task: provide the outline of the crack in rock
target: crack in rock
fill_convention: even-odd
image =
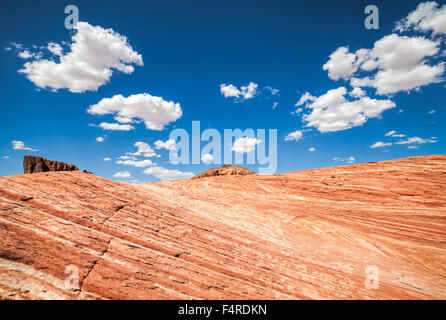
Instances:
[[[104,255],[108,252],[110,244],[113,238],[111,236],[107,244],[106,249],[101,252],[98,258],[98,259],[93,262],[91,267],[82,281],[80,285],[80,287],[79,291],[82,292],[84,284],[86,281],[88,277],[92,272],[96,266],[98,262],[102,259],[103,259]]]

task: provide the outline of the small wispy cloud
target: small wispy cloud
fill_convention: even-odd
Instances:
[[[113,177],[118,178],[124,178],[122,179],[130,178],[131,176],[131,174],[127,171],[120,171],[116,173],[113,176]]]
[[[221,84],[220,87],[220,91],[222,95],[226,98],[233,97],[241,100],[245,100],[253,98],[257,93],[258,84],[254,83],[255,82],[250,82],[248,85],[238,88],[232,84]]]
[[[415,136],[416,137],[411,137],[405,140],[401,140],[397,142],[394,143],[397,144],[402,145],[409,144],[422,144],[431,143],[435,143],[439,142],[435,139],[430,138],[426,138],[426,139]]]
[[[119,131],[128,131],[133,130],[136,128],[131,125],[127,124],[111,123],[109,123],[103,122],[98,125],[92,125],[101,128],[104,130]]]
[[[188,179],[195,175],[194,174],[193,172],[183,172],[175,169],[173,170],[168,169],[161,167],[153,166],[155,167],[150,167],[144,170],[143,173],[149,175],[153,175],[157,178],[163,180],[173,180]]]
[[[278,91],[280,90],[270,86],[266,86],[265,89],[267,91],[272,95],[274,96],[279,94],[280,91]]]
[[[140,160],[138,161],[132,160],[119,160],[115,162],[118,164],[130,166],[139,167],[141,168],[150,166],[155,164],[150,160],[148,159],[144,160]]]
[[[290,133],[285,137],[285,141],[300,141],[298,140],[302,139],[303,135],[302,131],[298,130],[295,131]]]
[[[355,161],[356,163],[356,158],[352,156],[346,158],[338,157],[334,157],[333,160],[335,162],[344,162],[350,164],[354,163]]]
[[[391,137],[398,138],[406,137],[406,135],[404,134],[398,133],[394,130],[392,130],[388,132],[384,135],[387,137]]]
[[[369,147],[372,148],[377,148],[384,147],[388,147],[392,146],[392,143],[388,142],[390,143],[381,142],[383,141],[379,141],[377,142],[376,142]]]
[[[15,150],[26,150],[34,152],[39,150],[38,149],[34,149],[26,146],[24,142],[22,141],[14,140],[16,141],[12,141],[12,148]]]

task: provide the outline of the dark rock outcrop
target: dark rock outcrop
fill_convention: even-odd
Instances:
[[[23,165],[24,173],[33,173],[53,171],[76,171],[79,169],[75,165],[57,161],[46,159],[39,156],[33,156],[28,155],[24,156]]]
[[[241,166],[230,164],[226,164],[222,166],[217,168],[213,168],[205,171],[200,174],[193,177],[190,179],[197,179],[207,177],[216,176],[237,175],[253,175],[257,174],[255,172]]]

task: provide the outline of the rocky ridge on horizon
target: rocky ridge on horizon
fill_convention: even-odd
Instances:
[[[253,171],[238,165],[230,164],[225,164],[221,166],[216,168],[212,168],[205,171],[191,178],[192,179],[199,179],[207,177],[218,176],[224,176],[231,175],[240,176],[251,175],[255,175],[257,174]]]

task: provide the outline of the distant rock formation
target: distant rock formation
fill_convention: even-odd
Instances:
[[[217,168],[213,168],[205,171],[200,174],[193,177],[190,179],[198,179],[206,177],[216,176],[237,175],[253,175],[257,174],[255,172],[241,166],[230,164],[226,164],[222,166]]]
[[[24,156],[23,165],[24,173],[33,173],[53,171],[76,171],[79,169],[75,165],[71,164],[67,164],[62,162],[46,159],[39,156],[33,156],[28,155]]]

